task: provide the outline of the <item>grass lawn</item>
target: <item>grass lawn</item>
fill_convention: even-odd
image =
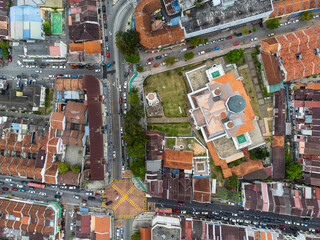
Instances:
[[[239,70],[239,74],[243,76],[243,83],[249,97],[250,97],[251,101],[251,105],[256,116],[258,116],[261,120],[261,115],[259,106],[257,101],[256,92],[254,88],[252,80],[248,68],[243,69]]]
[[[175,140],[177,139],[173,138],[166,138],[166,148],[173,149],[173,148],[175,144]]]
[[[175,136],[188,135],[192,135],[191,126],[188,122],[183,122],[181,123],[172,123],[154,124],[148,124],[147,128],[148,128],[149,131],[156,130],[154,131],[159,131],[167,134],[167,136],[171,137]]]
[[[145,94],[152,92],[156,92],[158,93],[163,104],[164,109],[164,113],[166,117],[187,117],[187,106],[185,96],[188,90],[184,79],[182,73],[182,71],[188,70],[200,65],[203,65],[203,63],[198,63],[183,67],[174,69],[154,75],[148,77],[144,82],[144,90]],[[180,113],[179,107],[182,109]]]

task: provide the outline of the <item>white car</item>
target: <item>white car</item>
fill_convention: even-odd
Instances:
[[[162,54],[162,58],[169,56],[168,55],[168,54]]]
[[[76,189],[76,187],[74,186],[69,186],[69,189]]]
[[[165,62],[161,62],[160,65],[161,66],[165,66],[167,64]]]
[[[53,75],[49,75],[49,78],[54,78],[56,76]]]
[[[236,213],[232,213],[232,216],[238,216],[238,214]]]
[[[58,66],[54,65],[52,65],[52,68],[58,68]]]
[[[285,221],[285,224],[290,225],[293,223],[290,221]]]
[[[116,158],[116,151],[113,151],[113,157]]]
[[[312,17],[314,18],[314,19],[319,17],[319,15],[316,15]]]
[[[67,67],[63,65],[60,65],[59,68],[61,69],[65,69]]]
[[[124,108],[127,109],[127,103],[124,103]]]
[[[120,130],[121,134],[123,134],[123,127],[121,127]]]
[[[63,185],[59,187],[61,188],[59,189],[67,189],[67,186]]]
[[[296,23],[300,21],[297,19],[292,21],[294,22],[292,23]]]
[[[125,171],[125,169],[123,165],[122,167],[122,171]]]
[[[124,87],[126,90],[127,86],[127,81],[125,81],[124,83]]]
[[[186,214],[186,210],[181,210],[181,214]]]
[[[19,188],[23,188],[25,186],[20,184],[16,186]]]
[[[123,95],[123,99],[126,100],[127,99],[126,94],[126,92],[124,92]]]
[[[59,195],[63,195],[63,192],[57,191],[56,194]]]
[[[43,196],[44,196],[48,195],[44,192],[40,192],[39,194]]]
[[[151,65],[153,63],[150,62],[148,62],[144,65]]]
[[[32,190],[27,191],[31,194],[35,194],[35,192],[36,191]]]
[[[289,25],[293,22],[290,21],[288,21],[287,24]]]
[[[256,37],[255,38],[251,38],[251,41],[255,41],[259,38]]]
[[[81,198],[77,195],[73,195],[73,198],[78,199],[79,199]]]
[[[42,73],[42,70],[35,70],[36,73]]]
[[[202,45],[204,44],[200,44],[196,46],[196,48],[204,46]]]
[[[200,51],[202,52],[198,52],[198,55],[201,55],[205,53],[205,51]]]
[[[101,69],[95,69],[95,72],[101,72]]]
[[[5,178],[5,181],[10,182],[13,180],[10,178]]]
[[[280,27],[284,26],[284,24],[282,23],[280,23]]]
[[[85,194],[89,196],[92,196],[94,194],[91,192],[86,192]]]

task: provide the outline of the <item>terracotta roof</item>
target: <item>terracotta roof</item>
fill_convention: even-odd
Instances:
[[[211,200],[211,189],[210,178],[193,178],[193,199],[194,201],[203,202],[210,202]]]
[[[316,8],[317,4],[319,7],[319,3],[317,3],[317,0],[301,0],[303,1],[297,0],[282,0],[284,1],[279,1],[273,2],[273,7],[274,11],[270,14],[269,18],[277,17],[282,15],[289,14],[296,12],[307,10],[311,9]]]
[[[84,44],[82,43],[70,43],[69,46],[69,51],[72,52],[76,52],[78,51],[83,52],[84,50]]]
[[[151,24],[151,14],[157,10],[162,8],[160,0],[142,0],[137,6],[135,10],[135,19],[136,29],[140,34],[140,44],[148,49],[156,48],[159,46],[163,46],[183,41],[185,37],[184,36],[184,31],[180,27],[180,25],[173,26],[154,31],[152,31]]]
[[[76,130],[65,130],[62,136],[62,138],[63,144],[67,145],[78,146],[82,146],[82,140],[84,136],[84,132],[80,132]]]
[[[264,67],[268,82],[269,86],[274,85],[281,83],[281,73],[280,73],[276,58],[276,57],[269,53],[267,53],[263,51],[261,51],[261,55]]]
[[[261,46],[262,50],[268,53],[277,53],[278,51],[279,44],[278,43],[276,39],[274,38],[269,38],[261,41]]]
[[[146,228],[140,227],[140,240],[151,240],[151,230],[150,226],[149,228]]]
[[[235,167],[231,168],[232,173],[233,173],[239,177],[241,177],[250,173],[260,170],[264,168],[261,160],[249,160],[251,161],[247,161]]]
[[[51,154],[56,154],[58,153],[57,150],[59,146],[59,142],[60,138],[56,137],[52,137],[48,142],[47,146],[48,150],[48,152],[53,153]]]
[[[101,53],[101,45],[100,41],[86,41],[88,42],[84,42],[84,49],[85,53]]]
[[[66,121],[71,123],[86,124],[85,112],[87,108],[87,107],[84,103],[76,102],[69,101],[66,106],[65,111],[65,113]]]
[[[96,236],[96,240],[109,240],[110,238],[110,217],[102,217],[94,216],[94,221],[95,225],[94,229]]]
[[[273,136],[272,139],[272,145],[273,149],[275,147],[284,147],[284,136]]]
[[[283,62],[282,66],[285,68],[286,76],[285,80],[288,81],[301,78],[320,73],[320,58],[318,54],[315,54],[314,49],[320,49],[320,28],[317,27],[312,28],[276,37],[276,39],[281,46],[280,51],[280,57]]]
[[[164,167],[169,168],[186,169],[190,170],[192,169],[193,153],[193,152],[182,151],[170,150],[165,150],[164,155]]]
[[[69,171],[63,174],[61,173],[58,173],[58,183],[61,183],[71,185],[79,185],[79,181],[80,175],[79,173],[76,174],[71,171]]]
[[[64,130],[63,128],[64,124],[63,124],[65,117],[63,113],[61,112],[53,112],[50,119],[50,126],[56,129],[63,130]]]
[[[80,78],[57,78],[56,81],[55,88],[56,86],[56,91],[83,91],[83,80]]]

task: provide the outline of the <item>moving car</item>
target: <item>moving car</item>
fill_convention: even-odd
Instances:
[[[26,189],[21,188],[20,191],[21,192],[26,192]]]
[[[86,195],[91,196],[93,195],[93,192],[89,192],[89,191],[85,193]]]
[[[2,190],[4,191],[8,191],[10,189],[6,187],[3,187]]]
[[[55,195],[54,197],[58,199],[61,199],[61,195]]]
[[[10,182],[13,180],[10,178],[5,178],[5,181]]]
[[[239,42],[236,42],[232,44],[235,46],[239,45]]]
[[[268,37],[270,37],[274,36],[274,33],[270,33],[272,34],[268,34]]]
[[[48,195],[44,192],[40,192],[39,194],[43,196],[44,196]]]
[[[12,191],[18,191],[18,188],[11,188]]]
[[[107,58],[110,58],[110,52],[107,52],[106,54]]]
[[[105,14],[106,10],[106,6],[104,5],[102,5],[102,10]]]
[[[255,41],[259,38],[256,37],[255,38],[251,38],[251,41]]]
[[[109,201],[104,204],[109,205],[110,205],[114,202],[111,201]]]
[[[173,209],[173,212],[175,213],[179,213],[182,212],[178,209]]]
[[[81,198],[77,195],[73,195],[73,198],[77,199]]]
[[[95,69],[95,72],[101,72],[101,69]]]
[[[110,68],[112,65],[112,63],[108,63],[107,68]]]
[[[89,195],[88,200],[95,200],[95,197],[94,196],[90,196]]]
[[[227,38],[225,39],[229,40],[233,38],[232,36],[225,37]]]
[[[153,58],[149,58],[148,61],[153,61],[154,59]]]
[[[179,200],[178,205],[180,206],[184,206],[186,204],[184,202],[180,202]]]

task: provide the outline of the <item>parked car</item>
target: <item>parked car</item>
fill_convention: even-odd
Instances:
[[[63,195],[63,192],[57,191],[56,194],[59,195]]]
[[[178,204],[180,206],[184,206],[186,204],[183,202],[179,201]]]
[[[104,12],[103,17],[104,18],[102,19],[107,20],[107,16]]]
[[[4,185],[5,183],[1,181],[0,180],[0,185]]]
[[[112,63],[108,63],[107,66],[107,68],[110,68],[112,65]]]
[[[106,54],[107,58],[110,58],[110,52],[107,52]]]
[[[251,38],[251,41],[255,41],[259,39],[256,37],[255,38]]]
[[[108,40],[108,36],[105,36],[105,42],[109,41]]]
[[[240,33],[239,33],[235,36],[238,37],[240,37],[244,34]]]
[[[270,37],[274,36],[274,33],[270,33],[272,34],[269,34],[266,36]]]
[[[18,191],[18,188],[11,188],[12,191]]]
[[[61,195],[55,195],[54,197],[58,199],[61,199]]]
[[[194,46],[191,46],[187,48],[187,50],[191,50],[195,48]]]
[[[93,194],[93,192],[87,191],[85,194],[89,196],[92,196]]]
[[[106,10],[106,7],[103,3],[102,8],[102,10],[105,14]]]
[[[149,58],[148,61],[153,61],[154,59],[153,58]]]
[[[158,56],[157,56],[154,58],[158,60],[162,58],[162,56],[160,55]]]
[[[10,182],[13,180],[10,178],[5,178],[5,181]]]
[[[236,42],[232,44],[235,46],[239,45],[239,42]]]
[[[107,198],[100,198],[99,201],[102,202],[106,202],[107,200]]]
[[[107,206],[112,204],[113,202],[114,201],[109,201],[105,203]]]
[[[230,40],[234,37],[231,36],[226,37],[227,40]]]
[[[21,188],[20,190],[19,188],[20,192],[26,192],[26,189]]]
[[[34,194],[37,193],[33,190],[32,190],[27,191],[31,194]]]
[[[157,64],[154,64],[154,67],[159,67],[159,63],[155,63]]]
[[[173,212],[175,213],[179,213],[182,212],[178,209],[173,209]]]
[[[214,50],[219,50],[221,48],[218,46],[214,48],[212,49]]]
[[[101,69],[95,69],[95,72],[101,72]]]
[[[44,192],[40,192],[39,194],[43,196],[44,196],[48,195]]]
[[[82,199],[82,203],[87,203],[87,200],[86,199]]]
[[[89,195],[88,200],[95,200],[95,197],[94,196],[90,196]]]
[[[2,190],[4,191],[8,191],[10,189],[6,187],[3,187]]]
[[[77,199],[81,198],[77,195],[73,195],[73,198]]]

